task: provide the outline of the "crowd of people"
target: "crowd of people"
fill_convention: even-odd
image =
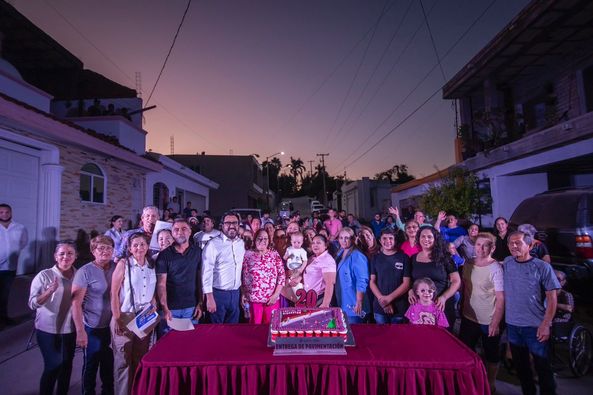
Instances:
[[[67,393],[75,347],[80,345],[84,350],[83,393],[94,393],[96,377],[100,373],[103,393],[130,393],[133,375],[138,363],[154,341],[153,336],[139,338],[127,326],[145,308],[158,309],[162,321],[154,328],[155,338],[160,338],[172,329],[167,325],[175,318],[191,319],[193,323],[269,323],[274,310],[284,306],[341,307],[350,323],[400,324],[405,323],[441,326],[454,333],[473,350],[481,342],[490,386],[493,392],[500,356],[501,334],[505,327],[510,350],[524,393],[535,393],[532,363],[538,375],[541,393],[555,393],[555,384],[548,355],[551,324],[555,316],[565,319],[574,309],[572,299],[563,293],[561,305],[556,300],[565,276],[552,270],[545,245],[534,238],[534,227],[526,223],[513,232],[505,218],[497,218],[495,234],[481,231],[476,223],[462,228],[454,215],[440,212],[434,224],[427,223],[424,213],[417,211],[408,219],[400,218],[398,208],[390,208],[388,217],[377,214],[368,225],[362,224],[352,215],[330,209],[326,219],[317,214],[302,219],[296,212],[287,219],[273,220],[267,211],[262,218],[242,217],[232,211],[225,214],[219,224],[208,213],[199,218],[196,212],[159,214],[157,207],[145,207],[138,228],[123,231],[121,216],[113,216],[108,231],[91,239],[90,248],[94,260],[75,269],[76,245],[70,241],[58,242],[55,251],[55,265],[37,274],[31,286],[29,306],[37,312],[35,328],[45,367],[40,384],[41,393]],[[170,229],[161,229],[155,236],[159,247],[150,244],[157,220],[172,222]],[[8,221],[0,207],[0,238]]]

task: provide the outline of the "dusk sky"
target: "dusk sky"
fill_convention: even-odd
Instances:
[[[420,0],[212,1],[193,0],[173,51],[149,105],[157,104],[157,108],[146,113],[143,128],[148,131],[147,148],[168,155],[170,135],[175,135],[175,154],[189,154],[204,151],[209,154],[260,155],[260,161],[279,151],[285,151],[282,163],[288,163],[290,156],[302,158],[309,170],[308,160],[318,160],[316,153],[330,153],[325,162],[331,175],[347,173],[349,179],[371,176],[396,164],[407,164],[411,174],[421,178],[454,163],[454,112],[449,101],[442,100],[441,91],[407,121],[366,154],[361,155],[374,145],[445,83],[424,21]],[[147,101],[187,4],[187,0],[9,0],[20,12],[85,63],[85,67],[135,89],[135,72],[141,72],[143,100]],[[422,0],[446,78],[450,79],[527,4],[528,0],[497,0],[463,40],[450,52],[451,47],[493,0]],[[410,95],[414,87],[434,68],[426,80]]]

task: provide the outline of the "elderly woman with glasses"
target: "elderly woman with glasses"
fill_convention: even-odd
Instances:
[[[271,242],[268,234],[265,229],[260,229],[255,233],[254,246],[252,249],[245,252],[242,273],[242,291],[244,304],[249,302],[249,322],[253,324],[270,324],[272,312],[279,307],[279,297],[285,283],[285,272],[283,262],[277,251],[271,248]]]
[[[83,393],[95,393],[96,375],[100,372],[103,393],[113,393],[114,386],[113,354],[110,347],[111,341],[110,323],[112,316],[110,300],[112,277],[115,267],[112,257],[114,249],[113,240],[109,237],[101,235],[91,239],[90,248],[95,260],[81,267],[75,274],[72,287],[72,315],[76,330],[76,344],[82,348],[84,361],[83,365],[82,384]]]

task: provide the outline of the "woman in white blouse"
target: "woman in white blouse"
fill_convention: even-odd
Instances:
[[[36,311],[35,325],[38,344],[44,360],[44,369],[40,381],[40,394],[53,394],[55,389],[57,394],[66,394],[69,388],[76,341],[76,331],[72,321],[71,310],[71,295],[72,281],[76,269],[72,266],[76,258],[76,249],[73,241],[62,241],[57,244],[54,255],[56,263],[53,267],[43,270],[36,275],[31,284],[29,300],[29,307]]]
[[[110,223],[111,227],[103,234],[109,237],[113,240],[114,244],[114,258],[117,250],[119,252],[119,248],[122,241],[123,231],[123,226],[124,220],[122,216],[118,215],[115,215],[111,218]]]
[[[119,261],[112,277],[111,294],[111,302],[112,316],[111,325],[112,346],[114,357],[114,371],[115,393],[120,394],[127,394],[131,393],[133,376],[142,357],[148,351],[151,337],[148,333],[142,340],[127,328],[127,324],[135,318],[135,313],[141,311],[150,304],[155,305],[156,274],[153,262],[146,259],[149,248],[149,242],[145,234],[138,233],[131,236],[129,240],[129,256]]]

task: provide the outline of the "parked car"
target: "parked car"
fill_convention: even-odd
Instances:
[[[521,224],[526,223],[534,225],[538,232],[536,238],[545,243],[549,250],[553,266],[567,274],[569,287],[576,295],[593,300],[593,187],[584,187],[549,191],[536,195],[521,202],[510,218],[510,225],[514,228]]]
[[[315,200],[313,200],[310,205],[311,211],[311,213],[325,209],[325,207],[319,201]]]

